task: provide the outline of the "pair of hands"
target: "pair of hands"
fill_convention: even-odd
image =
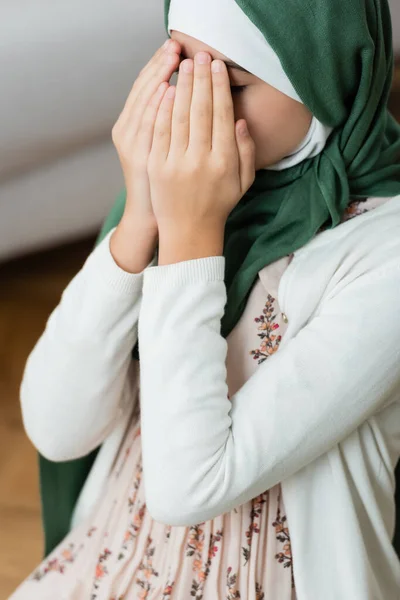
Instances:
[[[255,180],[255,144],[248,131],[244,119],[234,122],[234,112],[229,78],[225,64],[219,60],[212,61],[208,53],[197,53],[195,60],[185,59],[180,65],[177,87],[169,85],[169,79],[179,66],[181,47],[177,40],[168,40],[167,45],[160,48],[140,73],[132,88],[123,110],[112,131],[112,139],[117,150],[125,178],[127,197],[123,221],[140,222],[146,230],[157,230],[171,236],[183,231],[187,234],[204,228],[223,231],[228,215]],[[211,66],[218,64],[222,69],[218,72],[212,72]],[[209,60],[202,64],[196,60],[201,55]],[[245,135],[240,133],[244,125]],[[188,73],[183,69],[188,64]]]

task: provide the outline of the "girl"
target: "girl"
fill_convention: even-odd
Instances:
[[[11,596],[11,600],[100,600],[163,599],[396,600],[400,594],[400,562],[392,543],[395,523],[394,470],[400,454],[399,296],[400,292],[400,128],[386,109],[393,69],[390,15],[386,0],[317,0],[165,1],[165,26],[172,41],[143,68],[112,132],[127,184],[81,271],[71,280],[27,362],[20,392],[25,431],[39,451],[47,556]],[[178,84],[167,84],[180,62]]]

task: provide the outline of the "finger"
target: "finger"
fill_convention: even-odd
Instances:
[[[236,140],[239,158],[239,165],[241,188],[241,194],[244,195],[255,180],[255,143],[248,130],[246,122],[244,119],[240,119],[235,125],[234,131],[235,131]]]
[[[190,124],[190,113],[193,83],[193,61],[190,59],[185,59],[180,65],[178,81],[177,83],[172,118],[170,151],[172,154],[185,152],[189,144]]]
[[[174,40],[172,48],[160,53],[155,60],[151,61],[146,70],[142,71],[133,86],[125,105],[128,112],[139,103],[145,104],[154,93],[161,82],[166,81],[168,82],[173,72],[179,63],[179,55],[180,49],[177,53]]]
[[[129,118],[130,120],[132,110],[139,111],[137,117],[139,121],[144,110],[145,106],[160,84],[164,81],[168,82],[172,74],[179,62],[179,55],[181,51],[181,45],[175,40],[168,40],[169,44],[167,48],[163,46],[159,48],[152,58],[140,72],[131,89],[119,118],[119,127],[124,128]],[[139,103],[141,103],[141,108],[137,108]],[[174,58],[168,60],[169,55]]]
[[[175,53],[179,55],[181,52],[181,47],[180,43],[175,40],[168,39],[156,52],[150,60],[142,69],[140,72],[140,75],[143,75],[153,68],[155,63],[161,59],[165,53]]]
[[[171,129],[171,125],[175,91],[175,86],[170,85],[163,97],[159,107],[154,127],[154,132],[151,153],[157,164],[161,164],[166,161],[170,149]]]
[[[212,132],[212,85],[210,68],[211,58],[207,52],[199,52],[195,54],[194,69],[194,75],[190,117],[190,130],[189,147],[193,147],[200,150],[211,150]],[[207,62],[203,64],[198,61],[204,56]]]
[[[236,151],[236,139],[235,132],[234,111],[229,78],[226,66],[224,62],[220,60],[213,60],[212,65],[213,108],[212,141],[212,150],[221,155],[230,150]],[[216,67],[220,70],[215,71]]]
[[[148,104],[144,113],[137,136],[137,151],[140,151],[144,161],[147,163],[148,156],[151,150],[153,139],[155,122],[161,102],[168,87],[168,83],[163,82],[153,95]]]

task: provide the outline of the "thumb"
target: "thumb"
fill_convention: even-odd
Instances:
[[[235,130],[240,164],[240,171],[241,189],[242,195],[248,190],[254,181],[255,177],[255,143],[248,130],[246,121],[244,119],[240,119],[236,124]]]

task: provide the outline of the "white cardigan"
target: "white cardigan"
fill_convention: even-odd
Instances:
[[[278,352],[265,361],[231,399],[227,399],[226,366],[227,341],[219,334],[226,298],[223,255],[156,267],[154,262],[141,274],[127,274],[115,264],[109,251],[109,233],[69,284],[27,362],[21,386],[22,414],[27,435],[42,454],[53,460],[69,460],[86,454],[105,440],[80,498],[80,521],[96,500],[114,458],[138,392],[139,377],[130,353],[139,334],[141,427],[145,493],[148,510],[155,520],[174,525],[192,525],[214,517],[247,501],[281,481],[291,539],[297,600],[400,600],[400,562],[392,545],[395,518],[394,471],[400,452],[400,195],[380,206],[319,234],[297,251],[281,279],[278,294],[279,307],[288,316],[288,326]]]

